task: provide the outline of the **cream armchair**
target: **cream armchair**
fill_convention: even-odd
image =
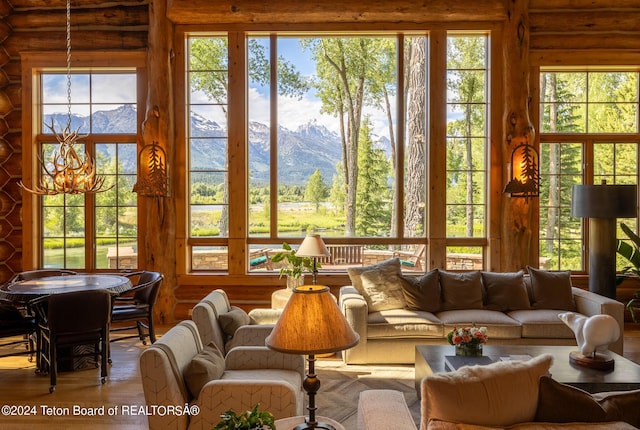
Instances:
[[[265,347],[243,346],[234,348],[227,353],[224,359],[224,369],[220,377],[206,382],[197,397],[193,398],[189,391],[189,386],[185,380],[185,370],[194,358],[204,350],[196,324],[192,321],[183,321],[171,329],[140,355],[140,368],[145,399],[148,408],[153,408],[163,413],[149,413],[148,418],[150,429],[211,429],[220,419],[220,415],[230,409],[240,412],[251,409],[258,403],[263,410],[270,411],[276,419],[303,414],[304,395],[301,389],[304,364],[302,356],[278,353]],[[180,413],[169,413],[171,407],[183,408],[190,404],[190,414]]]
[[[212,341],[216,343],[220,351],[227,352],[235,346],[265,346],[265,340],[273,328],[273,324],[266,325],[264,324],[244,324],[234,331],[232,339],[228,339],[228,334],[225,333],[220,322],[220,318],[228,320],[233,319],[234,314],[247,318],[245,322],[252,320],[241,310],[230,305],[228,298],[224,290],[218,289],[210,293],[198,303],[194,307],[192,311],[192,319],[197,325],[203,345],[207,345]],[[304,361],[301,370],[303,372],[304,365]]]

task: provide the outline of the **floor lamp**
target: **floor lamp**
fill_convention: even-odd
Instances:
[[[296,252],[296,256],[303,257],[311,257],[313,260],[313,269],[312,273],[313,285],[317,285],[317,258],[331,256],[322,238],[317,234],[307,235]]]
[[[573,185],[571,214],[576,217],[589,218],[589,291],[611,298],[616,299],[616,286],[615,282],[616,270],[616,218],[637,218],[637,185],[607,185],[605,181],[600,185]]]
[[[304,423],[297,426],[295,430],[319,429],[336,430],[330,424],[316,421],[316,415],[315,396],[321,386],[315,371],[316,354],[333,353],[353,347],[359,342],[359,336],[346,321],[328,287],[317,285],[307,285],[293,289],[292,295],[271,333],[266,339],[266,346],[274,350],[286,353],[307,355],[308,369],[303,385],[308,397],[308,410],[309,414]]]

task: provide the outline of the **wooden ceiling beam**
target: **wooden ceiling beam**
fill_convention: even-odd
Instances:
[[[393,2],[386,0],[318,0],[311,2],[304,0],[277,1],[251,0],[168,0],[167,14],[169,19],[177,24],[258,24],[335,23],[402,23],[476,21],[502,21],[506,19],[504,0],[487,0],[483,1],[471,0],[446,1],[438,0],[397,0]]]

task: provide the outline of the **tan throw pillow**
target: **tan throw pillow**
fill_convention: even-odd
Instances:
[[[547,374],[553,360],[552,355],[544,354],[525,361],[501,361],[484,366],[465,366],[454,372],[432,374],[422,380],[423,420],[435,419],[473,425],[494,426],[508,426],[518,423],[531,421],[535,418],[539,394],[539,378]]]
[[[437,312],[440,308],[440,287],[438,270],[434,269],[419,277],[400,275],[403,282],[403,288],[404,298],[407,304],[407,308],[413,310],[420,310],[428,312]]]
[[[459,272],[461,273],[438,270],[440,280],[442,304],[439,310],[474,309],[482,309],[483,305],[481,271]]]
[[[392,309],[402,309],[406,307],[401,279],[396,273],[387,273],[382,271],[374,270],[364,272],[360,275],[363,289],[363,294],[368,306],[369,312],[374,312]]]
[[[194,356],[183,372],[183,376],[188,389],[193,399],[197,398],[202,388],[207,382],[220,378],[224,372],[225,368],[225,361],[223,355],[212,340],[198,355]]]
[[[222,314],[218,317],[218,321],[222,330],[226,334],[230,337],[234,335],[236,330],[241,326],[250,324],[251,320],[249,316],[243,309],[233,306],[232,306],[230,311],[226,313]]]
[[[547,376],[543,376],[540,381],[540,388],[538,404],[535,421],[542,422],[560,423],[575,422],[598,422],[609,421],[606,412],[590,394],[584,391],[574,387],[560,383]]]
[[[524,272],[522,271],[508,273],[482,272],[482,281],[485,292],[485,308],[490,310],[503,311],[530,309],[529,297],[524,282]]]
[[[573,297],[570,271],[548,271],[536,269],[529,266],[527,268],[530,274],[533,300],[532,308],[537,309],[549,309],[575,311],[575,305]]]
[[[381,271],[388,275],[392,275],[401,276],[401,266],[399,258],[392,258],[373,265],[358,267],[350,267],[346,269],[352,285],[362,294],[363,290],[361,278],[362,273],[372,271]]]

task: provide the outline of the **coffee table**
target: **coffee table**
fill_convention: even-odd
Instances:
[[[488,356],[496,361],[503,357],[514,355],[526,355],[535,356],[547,353],[553,356],[553,363],[550,369],[551,376],[555,380],[581,389],[591,393],[606,391],[619,391],[640,389],[640,365],[608,350],[608,355],[615,360],[615,368],[610,371],[603,371],[575,365],[569,362],[569,353],[577,350],[577,346],[540,346],[518,345],[484,345],[483,355]],[[415,352],[415,386],[419,398],[421,381],[424,377],[437,372],[445,372],[445,356],[455,354],[454,347],[450,345],[417,345]]]

